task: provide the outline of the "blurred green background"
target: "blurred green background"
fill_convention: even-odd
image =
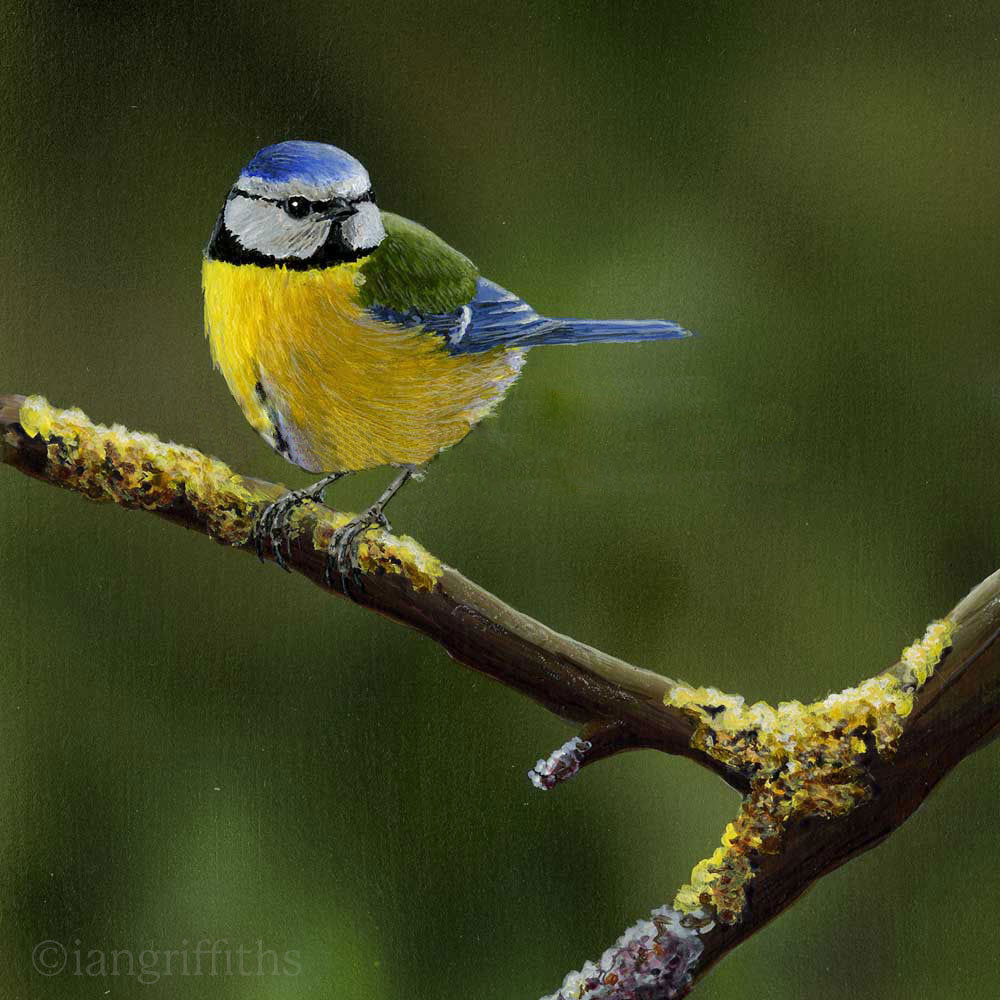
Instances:
[[[31,393],[213,452],[240,470],[302,486],[307,480],[255,437],[210,365],[200,321],[199,258],[229,184],[256,147],[290,137],[325,139],[351,150],[370,168],[381,205],[422,221],[472,257],[487,274],[552,315],[665,316],[700,331],[689,343],[537,350],[501,411],[394,504],[394,524],[524,611],[587,642],[670,675],[767,699],[820,697],[881,668],[1000,561],[997,506],[1000,75],[997,4],[687,3],[629,5],[312,3],[7,4],[1,42],[0,389]],[[173,976],[146,989],[168,997],[537,998],[675,891],[736,811],[736,795],[689,763],[648,753],[615,758],[549,795],[533,791],[524,772],[572,731],[521,697],[456,667],[433,644],[268,567],[142,515],[101,507],[0,469],[0,746],[0,950],[4,997],[139,996],[134,979],[35,972],[31,948],[47,938],[86,951],[192,948],[200,938],[300,954],[298,976]],[[834,874],[710,974],[699,997],[864,998],[997,995],[996,748],[970,759],[889,842]],[[357,510],[387,481],[384,470],[335,487],[335,502]]]

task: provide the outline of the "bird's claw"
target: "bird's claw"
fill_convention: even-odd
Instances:
[[[324,576],[327,586],[332,585],[335,573],[339,576],[343,592],[350,597],[352,579],[362,590],[361,577],[361,567],[358,555],[358,550],[363,536],[369,529],[377,527],[389,532],[392,528],[380,507],[374,506],[335,530],[328,548]]]
[[[269,548],[277,565],[291,573],[286,560],[291,558],[291,541],[290,522],[294,510],[307,500],[315,499],[311,491],[307,489],[288,492],[265,508],[257,518],[251,531],[251,536],[258,558],[263,562]]]

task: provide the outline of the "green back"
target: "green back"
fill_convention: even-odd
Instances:
[[[377,249],[365,260],[360,269],[366,281],[358,289],[362,304],[367,307],[377,304],[399,312],[444,313],[454,311],[469,302],[475,296],[478,270],[471,261],[423,226],[394,214],[383,212],[382,219],[387,235]]]

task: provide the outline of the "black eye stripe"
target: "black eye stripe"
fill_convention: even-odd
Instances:
[[[298,195],[282,199],[269,197],[249,192],[239,188],[233,188],[230,194],[230,198],[238,196],[257,201],[262,201],[277,205],[287,210],[287,206],[293,202],[305,202],[308,206],[308,210],[301,217],[310,212],[315,213],[328,211],[334,208],[360,204],[374,201],[374,192],[370,189],[354,199],[341,198],[326,200],[307,200]]]

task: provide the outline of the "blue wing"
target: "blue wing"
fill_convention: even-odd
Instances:
[[[450,313],[421,314],[415,310],[400,312],[376,304],[368,311],[381,321],[404,327],[418,327],[442,337],[451,354],[477,353],[500,347],[526,348],[551,344],[573,344],[591,342],[634,342],[688,337],[691,333],[674,323],[656,320],[636,321],[630,320],[610,321],[543,317],[519,297],[481,276],[477,281],[477,293],[469,303]]]

